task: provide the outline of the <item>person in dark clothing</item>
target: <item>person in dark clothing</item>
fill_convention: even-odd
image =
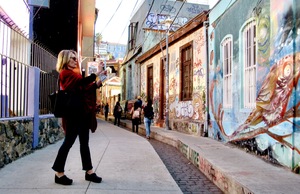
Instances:
[[[107,102],[104,108],[105,120],[107,121],[108,118],[109,106]]]
[[[138,103],[137,100],[134,104],[134,105],[131,110],[130,113],[132,116],[132,132],[136,132],[138,135],[138,127],[141,114],[141,108],[140,108]]]
[[[128,101],[126,99],[124,110],[124,114],[125,120],[127,118],[128,106]]]
[[[138,107],[142,109],[143,108],[142,105],[143,103],[140,96],[138,96],[137,99],[136,103],[137,102],[138,103]],[[140,125],[141,123],[141,118],[140,116],[139,123]]]
[[[149,139],[150,139],[150,135],[151,131],[150,128],[152,120],[154,116],[154,114],[152,104],[152,100],[150,99],[148,99],[147,104],[143,109],[142,114],[144,114],[144,121],[146,132],[146,138]]]
[[[138,106],[141,108],[142,108],[142,103],[143,103],[140,96],[137,97]]]
[[[101,109],[101,105],[96,105],[96,114],[99,114]]]
[[[57,61],[56,68],[59,73],[60,86],[62,90],[73,91],[73,93],[77,95],[82,96],[77,109],[71,112],[66,116],[62,118],[62,122],[63,128],[65,132],[65,138],[63,143],[60,147],[52,168],[55,172],[55,183],[65,185],[71,185],[73,182],[73,180],[69,178],[64,174],[64,170],[66,161],[68,154],[76,139],[79,135],[80,146],[80,150],[82,165],[82,169],[85,170],[85,180],[94,182],[99,184],[102,180],[102,178],[97,176],[93,169],[90,152],[89,145],[89,129],[91,129],[93,124],[89,123],[91,117],[86,111],[86,106],[91,104],[85,100],[83,96],[88,95],[83,92],[88,91],[93,92],[95,88],[101,85],[101,80],[96,81],[96,75],[92,74],[87,77],[83,77],[80,72],[79,65],[77,59],[77,54],[75,51],[67,50],[63,50],[59,53]],[[97,75],[101,74],[97,71]]]
[[[118,124],[119,127],[120,123],[120,120],[122,112],[122,107],[120,105],[119,101],[117,101],[115,107],[114,106],[114,111],[113,113],[115,118],[114,125]]]

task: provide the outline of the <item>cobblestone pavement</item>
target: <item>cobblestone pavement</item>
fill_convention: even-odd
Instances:
[[[181,153],[174,147],[156,140],[152,139],[151,138],[150,142],[153,147],[156,151],[174,179],[184,194],[198,194],[202,193],[209,194],[222,194],[223,192],[215,185],[199,170]]]

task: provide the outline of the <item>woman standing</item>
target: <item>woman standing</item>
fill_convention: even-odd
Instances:
[[[80,73],[79,66],[77,59],[77,54],[75,51],[67,50],[63,50],[59,53],[57,61],[56,69],[59,73],[59,80],[61,89],[69,91],[76,95],[80,96],[80,100],[79,105],[76,109],[71,111],[68,116],[62,118],[62,122],[63,128],[65,132],[65,137],[64,141],[59,150],[56,158],[52,168],[56,172],[55,177],[55,183],[65,185],[72,185],[73,180],[69,178],[64,174],[64,170],[67,157],[70,149],[76,140],[77,136],[79,136],[80,146],[80,151],[82,164],[82,168],[85,172],[85,180],[94,182],[99,184],[102,180],[102,178],[97,176],[94,172],[91,160],[89,145],[89,133],[90,125],[88,122],[90,121],[89,114],[86,114],[85,109],[85,102],[83,97],[84,95],[83,91],[86,90],[85,86],[89,86],[94,82],[98,88],[103,83],[99,80],[95,83],[96,75],[92,74],[84,79]],[[98,71],[97,74],[101,74]]]
[[[136,101],[134,104],[134,105],[131,110],[130,113],[132,116],[132,132],[136,132],[138,135],[138,127],[140,119],[141,113],[141,108],[139,107],[139,103]]]
[[[107,102],[104,108],[105,120],[107,121],[108,118],[109,106]]]
[[[150,134],[151,132],[150,127],[154,114],[152,104],[152,100],[150,99],[149,98],[146,105],[143,109],[142,115],[143,113],[144,115],[144,122],[146,130],[146,138],[149,139],[150,139]]]
[[[119,101],[117,101],[115,107],[114,106],[114,111],[113,113],[115,118],[114,125],[118,124],[119,127],[120,124],[120,120],[122,111],[122,107],[120,105]]]

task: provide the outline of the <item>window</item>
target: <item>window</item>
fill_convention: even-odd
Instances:
[[[181,97],[180,95],[180,100],[190,100],[192,99],[193,87],[193,59],[193,54],[192,42],[190,42],[180,48],[181,67],[180,68],[180,83],[181,81],[180,88],[181,93],[180,91]]]
[[[149,65],[151,66],[148,66],[147,73],[147,95],[149,99],[153,100],[153,65]]]
[[[138,26],[138,22],[134,22],[136,23],[132,23],[129,25],[129,29],[128,36],[129,36],[128,49],[129,51],[133,49],[134,49],[137,33]]]
[[[221,45],[222,49],[222,53],[223,71],[223,100],[224,108],[231,108],[232,106],[232,46],[232,38],[230,37],[226,38],[225,39]]]
[[[243,50],[244,62],[243,60],[244,66],[244,107],[247,108],[251,108],[255,107],[256,101],[256,59],[256,25],[255,21],[250,21],[245,27],[242,33],[243,37]]]

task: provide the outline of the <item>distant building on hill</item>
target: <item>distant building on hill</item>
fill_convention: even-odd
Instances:
[[[94,52],[96,56],[99,56],[101,60],[110,60],[114,59],[116,60],[121,59],[121,61],[124,57],[126,53],[126,47],[128,47],[124,44],[114,43],[104,42],[102,41],[100,45],[97,45],[97,43],[95,43],[95,48]]]

